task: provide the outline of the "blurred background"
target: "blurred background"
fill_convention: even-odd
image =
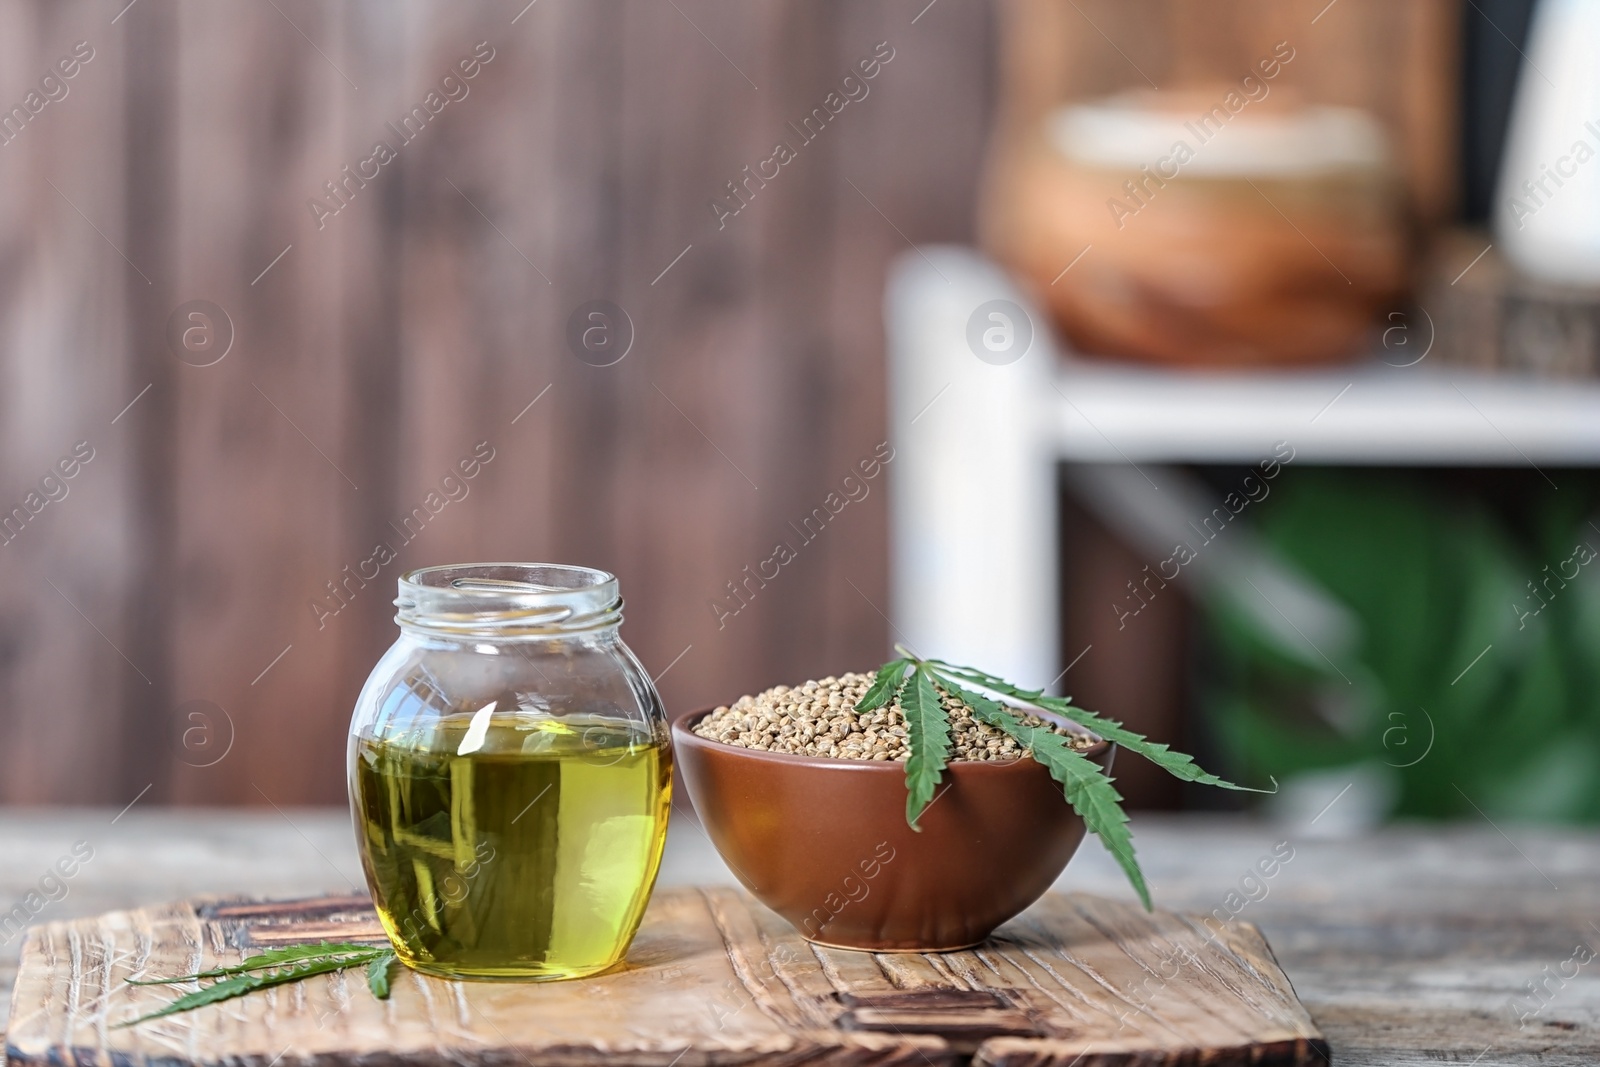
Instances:
[[[1600,87],[1597,14],[1575,0],[1138,0],[791,2],[553,0],[453,3],[7,2],[0,5],[0,563],[0,802],[15,804],[342,804],[344,737],[356,691],[393,636],[393,582],[407,568],[459,560],[559,560],[615,571],[628,603],[625,633],[674,712],[880,662],[894,639],[949,657],[1015,648],[978,663],[1069,694],[1249,780],[1282,779],[1281,813],[1369,821],[1393,815],[1600,819],[1600,587],[1593,574],[1600,437]],[[1139,808],[1213,803],[1129,766],[1119,784]],[[974,575],[1007,590],[978,603]]]

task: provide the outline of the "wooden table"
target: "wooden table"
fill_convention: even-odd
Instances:
[[[1159,903],[1199,911],[1228,910],[1262,927],[1304,1003],[1332,1044],[1335,1064],[1600,1064],[1600,958],[1581,962],[1600,951],[1600,836],[1590,832],[1485,825],[1403,827],[1356,839],[1315,839],[1236,818],[1140,818],[1134,820],[1136,842]],[[134,811],[112,821],[117,812],[0,811],[0,907],[8,911],[36,891],[40,921],[208,893],[300,894],[357,887],[360,877],[345,812]],[[698,827],[688,822],[673,828],[663,884],[733,883]],[[1122,875],[1103,852],[1086,848],[1057,887],[1127,897]],[[20,940],[0,924],[0,1014],[5,1011]],[[81,841],[94,853],[62,882],[40,880]],[[1286,839],[1294,857],[1269,880],[1253,875],[1255,864]]]

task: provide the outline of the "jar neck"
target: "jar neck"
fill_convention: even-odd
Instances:
[[[622,601],[616,577],[606,572],[572,565],[495,563],[440,566],[411,571],[400,577],[396,621],[404,633],[418,637],[456,642],[555,639],[583,636],[597,638],[614,635],[622,620]]]
[[[618,624],[580,628],[549,628],[510,627],[471,629],[443,628],[417,622],[399,622],[399,628],[403,638],[419,646],[437,649],[470,649],[487,652],[499,646],[546,647],[552,652],[571,646],[602,647],[621,642]]]

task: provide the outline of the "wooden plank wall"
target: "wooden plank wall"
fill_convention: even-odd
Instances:
[[[626,633],[675,710],[877,662],[888,642],[883,481],[845,510],[737,615],[720,619],[710,605],[828,495],[885,437],[880,297],[885,266],[911,242],[971,241],[981,161],[1002,90],[1012,121],[1065,96],[1173,77],[1226,76],[1285,34],[1306,57],[1293,68],[1317,97],[1371,105],[1400,130],[1423,215],[1448,208],[1454,1],[1014,0],[998,8],[973,0],[471,0],[0,0],[0,120],[81,42],[94,52],[0,148],[0,514],[57,495],[0,542],[0,803],[339,803],[347,715],[366,672],[392,638],[392,582],[409,566],[492,558],[582,562],[618,572],[629,604]],[[345,605],[328,597],[456,467],[482,441],[495,458]],[[566,322],[578,305],[603,298],[627,309],[636,339],[620,364],[591,367],[567,350]],[[211,367],[180,362],[167,336],[176,311],[199,299],[221,306],[232,324],[233,348]],[[882,42],[894,53],[875,79],[808,144],[790,130]],[[408,142],[392,131],[482,41],[493,57]],[[709,205],[784,140],[798,153],[737,215],[720,220]],[[308,204],[367,160],[380,138],[397,150],[372,179],[349,179],[339,211],[317,218]],[[81,441],[94,458],[40,488]]]
[[[993,14],[981,3],[689,0],[496,0],[488,2],[109,0],[0,3],[0,105],[10,108],[82,40],[95,54],[0,153],[0,504],[9,511],[81,440],[95,455],[0,551],[0,803],[340,803],[345,728],[361,680],[392,637],[393,581],[405,567],[499,557],[582,562],[618,572],[629,604],[625,633],[675,710],[877,661],[888,641],[882,480],[722,628],[709,604],[883,440],[881,276],[907,241],[970,240],[973,195],[991,102]],[[851,103],[721,230],[708,202],[759,161],[881,41],[895,50],[863,100]],[[483,440],[495,457],[345,608],[320,618],[312,604],[354,567]],[[606,368],[580,363],[563,342],[568,313],[593,298],[624,306],[637,334],[626,360]],[[225,308],[235,336],[226,358],[203,368],[176,359],[165,337],[174,308],[200,298]],[[407,144],[389,130],[482,41],[494,58]],[[319,226],[307,204],[383,139],[398,155]]]

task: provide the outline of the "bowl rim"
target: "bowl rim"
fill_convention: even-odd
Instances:
[[[673,742],[759,761],[846,771],[904,774],[904,762],[891,760],[876,761],[805,755],[752,749],[731,745],[695,734],[692,729],[694,722],[725,705],[714,705],[679,713],[669,721]],[[1021,767],[1049,770],[1033,758],[1019,758],[1005,761],[950,760],[946,770],[953,773],[1010,773]],[[1083,755],[1099,763],[1115,744],[1101,738],[1095,746],[1081,751]]]

